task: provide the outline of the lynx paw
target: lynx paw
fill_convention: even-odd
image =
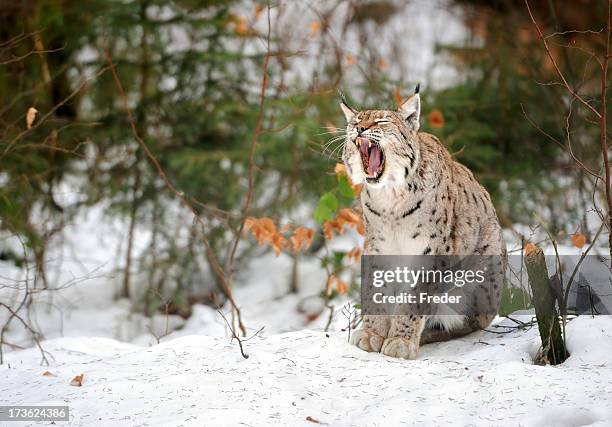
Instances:
[[[418,344],[413,342],[406,338],[400,337],[392,337],[384,340],[382,348],[382,353],[388,356],[393,357],[408,359],[416,359],[418,356],[419,348]]]
[[[384,337],[373,332],[365,329],[361,329],[354,332],[351,338],[351,343],[356,346],[363,350],[370,352],[380,352],[384,339]]]

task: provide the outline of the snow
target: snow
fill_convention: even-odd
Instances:
[[[331,426],[370,425],[446,425],[603,426],[612,424],[612,366],[608,361],[612,350],[612,316],[578,317],[567,325],[569,359],[557,367],[537,366],[531,362],[540,345],[537,327],[524,330],[505,328],[517,324],[501,318],[494,328],[451,341],[423,346],[418,360],[406,361],[364,352],[347,343],[346,319],[340,311],[348,299],[333,302],[336,312],[328,334],[323,331],[330,313],[318,296],[327,275],[316,257],[302,257],[298,263],[299,294],[287,294],[287,286],[293,260],[287,255],[262,254],[238,274],[234,298],[242,306],[244,319],[250,334],[265,328],[243,344],[250,358],[242,359],[236,342],[231,340],[224,319],[212,308],[196,304],[189,319],[157,314],[152,320],[132,311],[129,301],[113,301],[115,266],[103,258],[114,255],[107,249],[118,245],[112,238],[111,225],[97,224],[107,230],[105,245],[95,246],[95,214],[66,234],[68,240],[93,248],[89,251],[63,257],[56,284],[99,268],[90,279],[53,292],[48,302],[42,293],[31,318],[47,339],[41,343],[50,365],[41,366],[41,354],[16,322],[6,334],[7,342],[31,347],[20,351],[5,351],[5,364],[0,365],[0,405],[69,405],[72,421],[55,424],[112,426],[239,425],[317,425],[312,419]],[[335,249],[350,249],[362,242],[351,233],[334,240]],[[70,386],[72,377],[84,373],[83,387]],[[0,265],[3,276],[19,276],[5,264]],[[559,251],[576,255],[577,249],[566,245]],[[529,322],[530,315],[515,316]],[[55,376],[41,375],[48,370]]]
[[[313,425],[308,417],[329,425],[513,425],[544,426],[609,425],[612,421],[612,366],[608,361],[612,348],[612,317],[600,316],[595,318],[579,317],[568,324],[568,346],[571,356],[564,364],[554,367],[533,365],[531,361],[539,342],[536,328],[502,334],[482,331],[454,341],[423,346],[419,360],[408,361],[389,358],[377,353],[366,353],[348,344],[346,333],[307,330],[271,335],[258,335],[245,343],[248,359],[242,358],[235,343],[226,338],[193,335],[181,337],[147,348],[100,338],[60,338],[47,341],[43,345],[53,356],[48,367],[40,367],[40,353],[35,348],[8,354],[8,363],[0,367],[0,405],[70,405],[72,425],[107,425],[120,426],[159,425],[210,426],[241,425]],[[84,377],[82,388],[69,385],[71,378],[82,373]],[[42,376],[46,369],[56,376]],[[505,319],[500,325],[514,324]],[[490,328],[499,332],[506,328]]]

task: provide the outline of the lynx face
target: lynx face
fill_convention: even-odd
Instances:
[[[341,102],[341,107],[347,120],[346,139],[343,156],[351,179],[354,183],[365,183],[372,187],[381,187],[386,185],[405,181],[406,177],[415,171],[419,152],[417,135],[420,109],[420,101],[418,93],[414,93],[397,111],[383,110],[368,110],[357,112]]]

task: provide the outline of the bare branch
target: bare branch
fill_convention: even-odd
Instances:
[[[574,91],[566,79],[563,73],[560,69],[550,50],[547,40],[534,17],[529,4],[529,0],[524,0],[530,17],[544,45],[547,54],[564,86],[571,95],[576,98],[586,107],[598,118],[601,118],[601,113],[592,106],[577,93]]]

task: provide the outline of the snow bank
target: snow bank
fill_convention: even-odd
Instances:
[[[40,367],[40,352],[31,349],[8,354],[8,365],[0,366],[0,405],[70,405],[72,425],[111,425],[115,426],[162,425],[314,425],[313,419],[329,425],[393,425],[401,423],[423,425],[510,425],[543,426],[610,425],[612,421],[612,365],[608,362],[612,349],[612,316],[595,318],[578,317],[568,325],[568,346],[573,355],[563,364],[556,367],[533,366],[530,359],[538,348],[537,328],[507,333],[479,332],[459,340],[423,346],[419,360],[406,361],[364,352],[348,344],[346,333],[303,331],[256,337],[245,343],[249,358],[242,359],[234,342],[218,337],[184,336],[147,348],[100,338],[59,338],[42,343],[52,355],[50,367]],[[84,376],[82,388],[69,385],[71,379],[82,372]],[[42,376],[46,369],[56,376]],[[505,328],[491,328],[498,332]]]

